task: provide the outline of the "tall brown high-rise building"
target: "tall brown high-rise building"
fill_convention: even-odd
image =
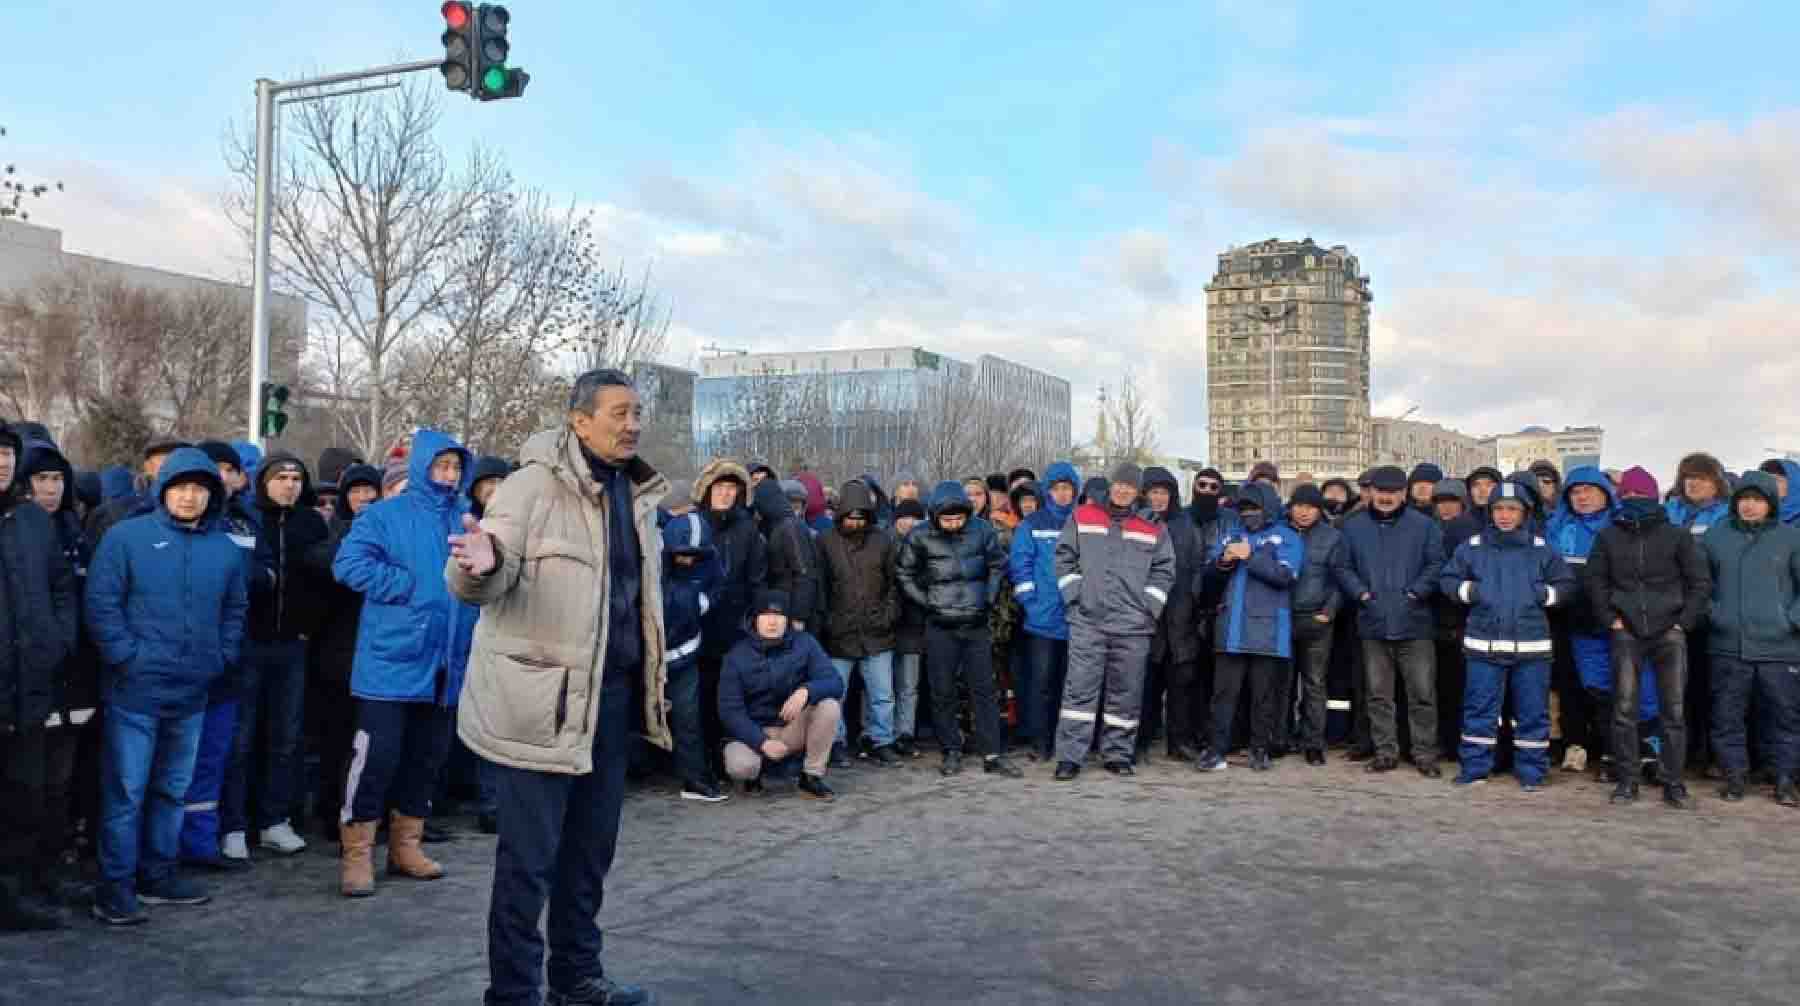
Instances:
[[[1227,250],[1219,255],[1217,272],[1207,287],[1207,328],[1210,462],[1229,477],[1242,477],[1258,461],[1277,461],[1285,478],[1304,472],[1318,476],[1358,474],[1369,461],[1371,291],[1357,259],[1342,244],[1323,249],[1309,238],[1296,242],[1273,239]]]

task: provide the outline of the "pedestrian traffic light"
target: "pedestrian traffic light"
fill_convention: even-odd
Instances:
[[[446,27],[441,37],[445,51],[445,59],[440,68],[448,90],[474,94],[477,26],[475,14],[470,5],[462,0],[447,0],[440,8]]]
[[[265,437],[280,437],[289,421],[285,410],[290,394],[288,387],[270,382],[264,382],[261,389],[262,395],[262,414],[261,435]]]
[[[483,101],[520,97],[529,81],[529,75],[523,71],[506,65],[511,46],[507,37],[510,23],[510,14],[505,6],[482,4],[477,8],[475,20],[477,41],[474,96]]]

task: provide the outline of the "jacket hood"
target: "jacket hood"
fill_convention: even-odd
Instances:
[[[875,514],[876,505],[873,494],[867,485],[861,480],[854,480],[845,484],[839,495],[837,518],[840,522],[845,515],[855,511],[864,511],[872,518]]]
[[[1558,510],[1568,509],[1572,513],[1573,509],[1569,502],[1570,490],[1579,485],[1590,485],[1602,490],[1606,494],[1608,511],[1616,507],[1618,503],[1616,490],[1612,482],[1601,469],[1595,466],[1578,466],[1570,471],[1560,493]]]
[[[1081,474],[1071,462],[1058,460],[1049,466],[1039,484],[1040,490],[1040,510],[1046,511],[1056,518],[1058,525],[1066,522],[1075,505],[1073,501],[1067,506],[1059,506],[1053,501],[1050,490],[1055,483],[1060,481],[1070,483],[1078,496],[1082,483]]]
[[[73,511],[75,503],[76,487],[73,467],[51,441],[26,438],[22,451],[15,451],[18,458],[15,468],[14,483],[21,494],[29,494],[30,477],[40,473],[54,471],[62,473],[64,480],[63,496],[57,508],[57,513]]]
[[[1740,497],[1748,493],[1756,493],[1764,497],[1772,507],[1779,508],[1781,501],[1778,491],[1778,486],[1773,476],[1763,472],[1754,470],[1744,474],[1739,481],[1739,485],[1731,497],[1734,503]],[[1735,520],[1735,506],[1733,516]],[[1772,519],[1779,519],[1772,515]]]
[[[20,421],[10,424],[10,429],[21,441],[27,444],[35,441],[48,444],[53,448],[57,447],[55,439],[45,424],[34,421]]]
[[[473,459],[468,451],[447,434],[436,430],[425,428],[414,433],[408,458],[408,481],[405,493],[418,495],[440,506],[451,505],[468,491],[473,473]],[[462,473],[459,483],[454,487],[444,487],[431,482],[429,475],[433,459],[447,451],[455,451],[462,459]]]
[[[266,493],[267,479],[280,464],[298,465],[302,479],[302,491],[294,507],[314,508],[317,503],[316,491],[308,468],[298,456],[288,451],[277,449],[266,455],[261,466],[255,473],[255,501],[258,508],[265,509],[278,509]]]
[[[930,494],[928,511],[933,522],[944,514],[958,510],[973,515],[973,508],[966,496],[962,483],[954,480],[945,480],[937,483]]]
[[[168,487],[177,480],[198,481],[206,485],[210,492],[207,508],[201,522],[203,528],[212,524],[223,511],[226,503],[225,489],[215,464],[206,454],[195,448],[182,447],[169,454],[159,471],[155,489],[155,503],[158,513],[168,515],[163,500]]]
[[[692,503],[703,509],[708,508],[708,500],[712,486],[722,480],[729,479],[737,482],[739,486],[739,506],[748,505],[748,488],[751,480],[748,471],[743,465],[729,459],[717,459],[707,464],[695,479],[692,492]]]
[[[1538,477],[1547,477],[1559,482],[1563,479],[1562,473],[1554,463],[1546,459],[1533,462],[1529,467],[1530,473]]]
[[[791,519],[793,515],[786,493],[775,478],[765,478],[753,491],[752,508],[763,522],[765,534],[787,519]]]
[[[794,478],[805,487],[806,495],[804,515],[809,523],[824,515],[826,508],[826,498],[823,485],[812,472],[800,472]]]
[[[1496,468],[1491,466],[1479,466],[1471,471],[1465,479],[1465,483],[1469,483],[1484,477],[1489,479],[1497,485],[1505,480],[1505,476]]]
[[[367,485],[376,489],[379,495],[382,473],[375,467],[358,462],[343,469],[339,476],[338,495],[334,503],[334,514],[338,519],[349,520],[354,518],[348,497],[351,489],[357,485]]]
[[[1598,467],[1580,466],[1571,470],[1554,511],[1545,528],[1547,540],[1564,556],[1586,556],[1591,552],[1593,541],[1599,531],[1613,522],[1618,510],[1618,501],[1612,483]],[[1606,506],[1596,513],[1584,515],[1576,513],[1569,499],[1569,491],[1579,485],[1591,485],[1605,492]]]
[[[314,472],[321,486],[335,486],[339,484],[345,470],[354,465],[363,463],[364,459],[353,449],[345,447],[327,447],[321,452]]]
[[[1263,482],[1251,482],[1241,488],[1237,496],[1238,508],[1242,510],[1244,503],[1252,503],[1262,510],[1268,522],[1273,522],[1280,519],[1283,511],[1282,503],[1274,488]]]
[[[1105,477],[1095,476],[1086,480],[1078,495],[1077,504],[1082,499],[1087,499],[1103,505],[1107,499],[1109,491],[1110,483]]]
[[[1152,485],[1162,485],[1171,492],[1171,510],[1177,510],[1183,507],[1179,480],[1166,468],[1159,466],[1152,466],[1144,469],[1141,485],[1146,492]]]
[[[133,495],[136,489],[135,477],[127,467],[115,465],[102,470],[100,475],[102,502],[106,502]]]
[[[245,472],[252,472],[257,470],[263,458],[263,451],[255,445],[246,441],[232,441],[231,446],[238,455],[240,462],[239,467]]]
[[[1528,470],[1519,470],[1510,474],[1489,498],[1490,507],[1494,500],[1504,495],[1515,495],[1523,498],[1529,512],[1540,515],[1544,509],[1544,504],[1535,475]],[[1518,489],[1517,494],[1508,494],[1504,492],[1505,486],[1512,486]]]
[[[99,473],[91,470],[83,470],[75,473],[73,497],[84,507],[90,510],[99,506],[102,501],[102,491]]]
[[[504,478],[513,472],[512,465],[507,459],[489,455],[480,457],[475,461],[473,472],[468,481],[471,488],[477,483],[486,478]]]
[[[690,554],[709,556],[714,554],[715,546],[710,522],[694,511],[671,518],[662,528],[663,550],[667,555]]]
[[[1780,518],[1782,522],[1791,524],[1800,523],[1800,463],[1783,459],[1780,463],[1787,480],[1787,493],[1780,503]]]

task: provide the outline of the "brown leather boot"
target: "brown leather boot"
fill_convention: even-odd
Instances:
[[[342,850],[340,860],[340,890],[344,897],[359,898],[371,896],[375,893],[372,859],[377,822],[371,821],[358,824],[339,824]]]
[[[421,847],[424,818],[403,816],[396,811],[390,814],[388,841],[388,874],[420,880],[436,880],[446,875],[443,867],[423,853]]]

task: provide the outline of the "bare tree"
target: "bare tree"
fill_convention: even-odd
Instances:
[[[658,358],[665,351],[671,315],[651,291],[649,269],[635,282],[626,275],[623,264],[612,270],[601,266],[589,219],[583,218],[571,243],[571,253],[579,286],[575,298],[577,306],[572,343],[582,370],[610,367],[624,369],[634,361]]]
[[[1110,465],[1126,461],[1141,465],[1152,463],[1158,446],[1156,422],[1151,405],[1145,397],[1134,372],[1128,369],[1123,372],[1116,393],[1109,395],[1102,389],[1102,415],[1105,421],[1104,442],[1096,445],[1100,449],[1105,465]]]
[[[282,177],[272,204],[271,270],[275,283],[311,304],[321,334],[349,366],[337,373],[337,383],[354,376],[354,387],[367,402],[366,422],[352,432],[367,456],[375,456],[396,429],[387,378],[389,362],[428,322],[450,280],[444,258],[461,237],[471,212],[507,186],[509,180],[494,159],[477,150],[460,172],[453,172],[432,134],[441,109],[436,88],[416,77],[389,92],[293,105],[282,137],[287,141],[278,163]],[[249,130],[240,131],[231,142],[227,158],[240,183],[229,209],[249,237],[256,162]],[[345,361],[342,350],[354,347],[361,360]]]
[[[25,290],[16,292],[0,301],[0,401],[12,415],[54,424],[60,405],[70,402],[70,362],[79,358],[80,336],[71,284],[61,277],[47,277]]]
[[[808,443],[817,444],[817,431],[831,422],[824,374],[779,374],[767,368],[756,380],[740,382],[716,449],[716,454],[748,460],[766,460],[785,471],[806,460]]]
[[[249,341],[244,337],[251,325],[250,301],[245,291],[234,287],[206,286],[163,298],[162,309],[169,313],[156,358],[156,397],[167,406],[185,434],[222,436],[242,428],[246,422],[251,365]],[[285,317],[271,318],[271,360],[290,360],[298,356],[296,344],[302,336]]]
[[[0,219],[15,217],[23,221],[30,220],[30,213],[24,206],[26,199],[39,200],[53,188],[59,192],[63,191],[63,185],[60,181],[52,183],[27,181],[18,175],[16,165],[8,161],[0,169]],[[0,125],[0,138],[7,137],[7,129]]]

